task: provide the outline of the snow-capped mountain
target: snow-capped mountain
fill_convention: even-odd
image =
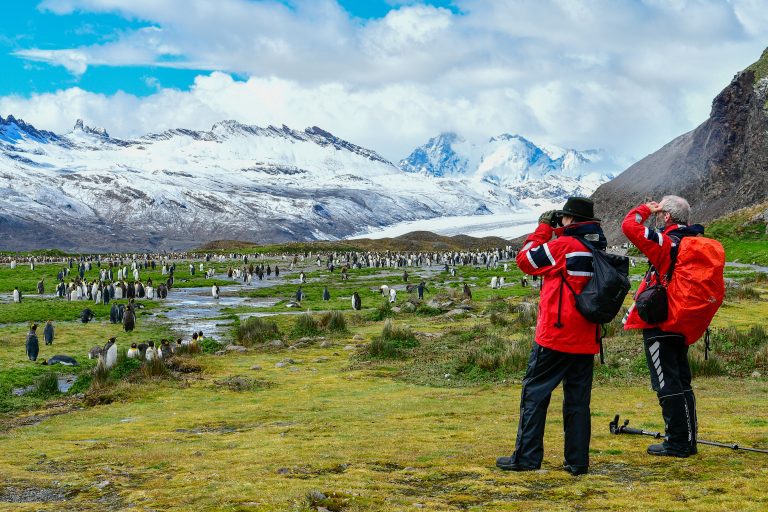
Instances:
[[[217,122],[209,131],[174,129],[129,140],[112,138],[104,128],[90,128],[79,119],[71,132],[59,135],[38,129],[14,117],[0,118],[0,249],[18,250],[54,246],[72,250],[123,250],[188,248],[215,239],[237,239],[264,242],[338,238],[369,228],[405,221],[452,215],[474,215],[525,209],[506,188],[488,181],[467,181],[406,173],[374,151],[350,143],[314,126],[301,132],[284,126],[257,127],[230,121]]]
[[[399,165],[404,171],[414,173],[421,173],[433,176],[461,176],[467,173],[469,166],[469,159],[472,148],[464,139],[455,133],[447,132],[432,138],[425,144],[416,149],[406,158],[400,161]]]
[[[503,134],[490,138],[486,143],[477,145],[470,143],[456,133],[443,133],[416,149],[398,164],[404,171],[429,176],[452,176],[476,183],[486,183],[498,186],[522,200],[560,200],[572,195],[589,195],[601,184],[613,178],[624,166],[599,150],[578,151],[553,145],[539,145],[519,135]]]

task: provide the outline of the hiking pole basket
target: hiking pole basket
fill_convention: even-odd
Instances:
[[[617,414],[609,424],[611,434],[617,435],[622,434],[643,435],[659,439],[667,439],[663,433],[659,432],[655,432],[629,427],[629,420],[626,418],[620,426],[619,421],[620,416]],[[762,449],[742,446],[735,443],[721,443],[707,440],[697,439],[697,444],[726,448],[737,450],[768,454],[768,449]]]

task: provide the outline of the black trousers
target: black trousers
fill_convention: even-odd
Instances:
[[[696,453],[696,434],[697,428],[696,403],[691,384],[692,376],[688,359],[688,348],[682,335],[665,332],[657,328],[643,330],[645,354],[650,374],[652,388],[656,392],[662,411],[667,439],[664,444],[668,449],[685,454]]]
[[[540,468],[544,453],[543,440],[547,410],[553,390],[562,382],[564,394],[563,404],[564,454],[565,463],[575,468],[587,468],[589,463],[589,446],[591,433],[590,405],[593,376],[594,356],[590,354],[570,354],[543,347],[534,342],[521,392],[520,415],[513,462],[524,468]]]

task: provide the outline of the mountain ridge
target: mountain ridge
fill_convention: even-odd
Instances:
[[[768,48],[758,61],[743,71],[736,74],[729,84],[714,98],[709,118],[693,130],[677,137],[655,152],[638,161],[610,182],[602,185],[592,195],[597,216],[604,219],[603,226],[610,239],[623,240],[619,224],[629,209],[650,199],[659,200],[665,195],[680,195],[691,203],[691,222],[706,223],[733,210],[768,200]]]

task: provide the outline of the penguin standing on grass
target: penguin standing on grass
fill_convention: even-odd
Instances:
[[[44,337],[45,345],[52,345],[54,338],[54,330],[53,321],[49,319],[46,324],[44,331]]]
[[[134,330],[136,321],[135,317],[135,313],[132,307],[129,306],[125,311],[123,318],[123,324],[125,332],[130,332]]]
[[[325,286],[323,292],[322,296],[322,300],[326,302],[330,301],[331,296],[327,286]]]
[[[26,351],[28,358],[32,361],[36,361],[39,353],[39,341],[36,333],[37,325],[33,323],[30,327],[26,340]]]
[[[132,343],[131,346],[127,352],[127,358],[132,359],[138,359],[140,355],[140,352],[138,348],[137,343]]]
[[[116,338],[112,336],[104,346],[102,352],[102,356],[105,368],[109,370],[115,366],[117,361],[117,351]]]
[[[353,309],[358,311],[361,310],[361,298],[358,292],[354,292],[352,298],[352,305]]]

